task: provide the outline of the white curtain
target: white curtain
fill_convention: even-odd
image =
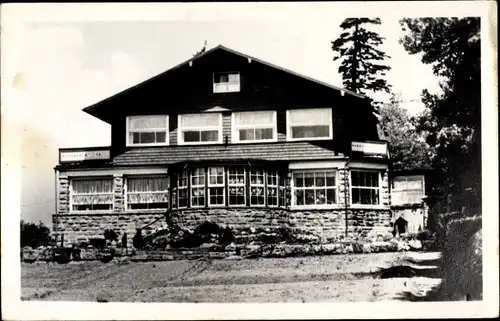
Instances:
[[[195,128],[199,130],[203,128],[200,127],[216,127],[220,126],[220,113],[206,113],[204,114],[185,114],[181,115],[181,128]]]
[[[242,126],[258,126],[267,125],[274,128],[274,111],[256,111],[254,112],[241,112],[235,113],[235,125],[239,127]]]
[[[150,116],[133,116],[129,117],[129,130],[133,131],[134,130],[157,129],[166,129],[168,124],[167,123],[167,116],[163,115],[154,115]]]
[[[289,111],[289,124],[292,125],[300,124],[301,125],[330,125],[332,121],[332,108],[316,108],[314,109],[298,109]]]

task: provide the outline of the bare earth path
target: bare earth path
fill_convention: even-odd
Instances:
[[[105,264],[98,262],[88,262],[64,264],[46,263],[22,264],[21,291],[23,300],[100,301],[117,302],[322,302],[345,301],[375,301],[401,299],[405,291],[421,297],[434,286],[439,285],[440,279],[435,275],[436,269],[434,263],[439,256],[435,253],[413,253],[409,252],[323,256],[294,258],[240,260],[236,261],[225,260],[175,261],[136,263],[120,263],[115,261]]]

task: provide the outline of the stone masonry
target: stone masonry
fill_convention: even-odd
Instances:
[[[114,209],[108,213],[70,213],[70,189],[68,176],[60,175],[58,182],[58,213],[53,216],[53,228],[56,235],[64,234],[65,242],[76,242],[91,238],[102,238],[105,229],[112,229],[121,236],[126,231],[130,243],[137,229],[157,220],[150,228],[152,229],[171,223],[194,230],[198,225],[205,221],[211,221],[220,225],[232,227],[236,234],[238,229],[251,227],[258,228],[274,228],[282,226],[290,227],[297,231],[303,231],[313,233],[318,236],[325,242],[335,238],[348,236],[362,238],[388,234],[392,231],[389,192],[389,184],[387,172],[382,175],[381,198],[382,208],[353,208],[346,204],[349,200],[349,169],[339,169],[338,196],[339,207],[334,209],[301,210],[282,208],[250,207],[233,207],[171,210],[168,214],[163,211],[127,211],[124,207],[124,199],[123,176],[114,174],[113,178],[114,192]],[[291,192],[288,184],[286,199],[289,205]]]

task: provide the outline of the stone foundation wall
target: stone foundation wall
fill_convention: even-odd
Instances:
[[[170,215],[170,222],[177,224],[182,227],[194,230],[199,225],[205,221],[210,221],[224,227],[227,226],[234,230],[251,227],[258,228],[276,228],[282,226],[286,226],[289,214],[288,210],[276,208],[253,208],[244,207],[240,208],[225,208],[191,209],[172,211]]]
[[[53,223],[53,230],[60,242],[60,233],[64,233],[64,244],[77,243],[83,241],[87,241],[91,238],[103,238],[105,229],[113,229],[119,236],[119,242],[124,232],[127,233],[128,244],[132,245],[132,240],[136,232],[136,228],[142,227],[157,220],[159,220],[148,227],[151,230],[165,225],[164,213],[151,213],[117,214],[111,213],[109,214],[75,214],[53,215],[52,219]]]

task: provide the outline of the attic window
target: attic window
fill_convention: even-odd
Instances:
[[[220,72],[214,73],[213,80],[213,92],[216,93],[240,92],[240,76],[239,72]]]

